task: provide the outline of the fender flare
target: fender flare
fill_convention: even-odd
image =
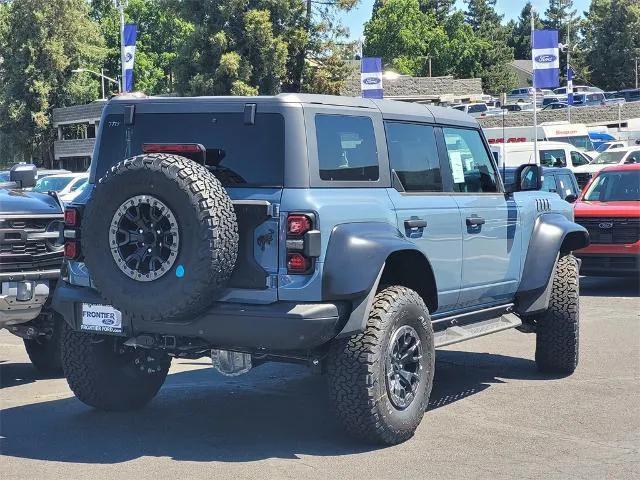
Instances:
[[[382,222],[356,222],[336,225],[332,230],[325,255],[322,277],[322,301],[336,301],[345,300],[351,302],[352,310],[338,336],[341,337],[363,331],[364,326],[388,257],[394,252],[411,250],[423,255],[416,245],[404,237],[395,225]]]
[[[555,267],[558,258],[575,250],[583,248],[589,245],[589,236],[586,229],[558,213],[548,213],[539,216],[536,220],[530,240],[524,265],[521,280],[516,296],[516,311],[520,314],[530,314],[548,309],[549,298]]]

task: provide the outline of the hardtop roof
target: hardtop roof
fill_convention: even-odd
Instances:
[[[425,105],[423,104],[390,100],[377,100],[355,97],[312,94],[284,93],[273,96],[211,96],[189,97],[166,97],[162,96],[148,97],[133,95],[124,95],[113,97],[109,102],[130,104],[151,102],[164,103],[199,103],[209,102],[232,103],[284,104],[319,105],[338,108],[342,107],[363,108],[377,110],[385,117],[392,117],[396,119],[417,120],[424,116],[424,121],[438,123],[478,127],[478,123],[473,117],[455,109]]]

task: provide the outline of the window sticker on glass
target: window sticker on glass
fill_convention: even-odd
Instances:
[[[452,171],[454,183],[464,183],[465,181],[464,171],[462,159],[461,152],[457,151],[449,151],[449,154]]]

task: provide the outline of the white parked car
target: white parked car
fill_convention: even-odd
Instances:
[[[88,181],[89,173],[85,172],[81,173],[71,173],[52,175],[38,179],[32,191],[44,193],[51,191],[57,192],[58,196],[63,202],[67,202],[75,196],[79,188],[80,188]]]
[[[588,174],[590,177],[597,173],[604,168],[611,165],[640,163],[640,146],[629,147],[611,148],[600,154],[589,164],[580,167],[574,172],[582,174],[580,175]]]
[[[462,104],[453,106],[454,109],[461,111],[470,115],[476,118],[495,115],[502,114],[502,110],[498,108],[492,108],[488,107],[486,103],[471,103],[467,104]]]

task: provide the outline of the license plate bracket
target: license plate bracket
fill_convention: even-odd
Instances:
[[[123,333],[123,327],[122,314],[120,311],[109,305],[86,303],[82,303],[80,307],[80,322],[79,326],[80,330],[89,332],[113,334],[119,335]]]

